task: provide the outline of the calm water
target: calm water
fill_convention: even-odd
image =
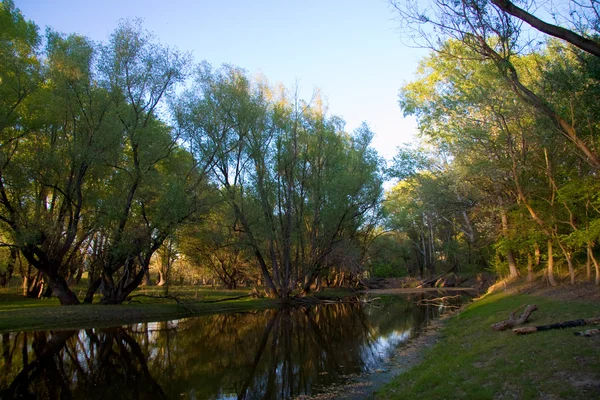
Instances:
[[[381,368],[396,348],[418,334],[423,327],[438,315],[438,307],[416,305],[423,295],[407,297],[389,296],[371,304],[340,304],[206,316],[166,322],[144,323],[116,328],[69,331],[7,333],[1,336],[0,383],[0,398],[138,399],[160,398],[179,399],[285,399],[304,394],[318,394],[335,385],[354,382],[359,375]]]

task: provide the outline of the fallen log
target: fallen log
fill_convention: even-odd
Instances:
[[[491,325],[491,328],[498,331],[501,331],[523,324],[528,321],[529,318],[533,311],[538,310],[537,305],[527,305],[525,309],[521,315],[516,319],[515,316],[518,311],[525,306],[525,303],[511,313],[508,320],[502,321]]]
[[[252,292],[246,295],[242,295],[234,297],[230,297],[213,300],[202,300],[201,303],[216,303],[228,301],[232,300],[236,300],[244,298],[251,297],[255,298],[259,296],[256,294]]]
[[[548,325],[540,326],[528,327],[516,328],[512,331],[517,334],[527,334],[542,331],[557,329],[562,329],[566,328],[575,327],[600,323],[600,316],[596,317],[588,318],[561,322]]]
[[[448,274],[452,272],[456,269],[456,265],[450,268],[450,269],[443,273],[435,277],[427,279],[421,282],[422,283],[416,287],[418,288],[423,288],[423,287],[432,285],[440,279]]]
[[[600,335],[600,329],[591,329],[589,330],[588,330],[580,332],[575,332],[573,333],[577,336],[584,336],[588,337],[593,336]]]
[[[160,295],[140,294],[134,294],[136,295],[129,296],[126,300],[132,302],[134,298],[139,297],[144,297],[158,299],[164,299],[173,300],[177,302],[177,304],[183,307],[189,312],[195,312],[195,310],[193,309],[178,297],[177,296],[167,295]]]

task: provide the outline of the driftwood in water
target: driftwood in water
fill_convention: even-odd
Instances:
[[[328,297],[320,296],[318,297],[314,296],[309,297],[295,297],[290,300],[293,305],[304,306],[308,306],[324,304],[370,304],[382,299],[379,297],[368,299],[364,299],[357,297],[340,297],[336,296]]]
[[[453,266],[452,268],[438,276],[424,280],[417,288],[422,288],[428,286],[432,286],[440,279],[452,272],[456,269],[456,266]]]
[[[512,331],[517,334],[527,334],[542,331],[556,329],[562,329],[567,328],[587,325],[596,324],[600,323],[600,316],[596,317],[561,322],[553,324],[541,326],[530,327],[516,328]]]
[[[593,336],[600,335],[600,329],[590,329],[592,330],[588,330],[580,332],[575,332],[573,333],[577,336],[584,336],[588,337]]]
[[[502,331],[520,325],[527,322],[532,312],[538,309],[536,305],[527,305],[525,309],[521,315],[516,319],[515,316],[518,311],[526,305],[523,305],[511,312],[508,320],[503,321],[496,323],[491,326],[493,330]]]
[[[462,295],[456,295],[452,296],[447,296],[436,298],[419,300],[416,305],[423,306],[434,306],[452,309],[458,309],[462,306],[458,305],[446,304],[452,299],[460,299]]]

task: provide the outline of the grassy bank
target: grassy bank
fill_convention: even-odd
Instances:
[[[227,312],[240,312],[278,307],[279,302],[275,299],[246,297],[236,298],[250,294],[250,288],[228,290],[208,287],[188,286],[173,286],[167,294],[178,299],[158,298],[165,295],[165,288],[156,286],[142,287],[135,291],[131,302],[119,305],[84,304],[73,306],[61,306],[57,298],[41,299],[32,299],[23,297],[17,284],[7,288],[0,288],[0,333],[17,331],[76,329],[116,326],[140,322],[163,321],[193,316]],[[345,297],[352,293],[345,289],[327,289],[317,297]],[[75,292],[85,293],[85,282],[75,288]],[[96,295],[95,302],[99,301],[100,297]]]
[[[146,297],[135,297],[133,302],[127,304],[108,306],[98,304],[70,306],[61,306],[56,298],[38,300],[25,298],[12,291],[0,291],[0,332],[42,330],[74,329],[94,327],[106,327],[139,322],[161,321],[191,316],[222,312],[236,312],[277,307],[277,301],[270,299],[257,299],[249,297],[214,303],[209,302],[248,294],[249,289],[231,290],[217,290],[209,288],[200,289],[189,287],[171,290],[170,295],[176,296],[182,304],[172,299],[165,299]],[[133,293],[154,296],[163,295],[164,288],[153,287],[143,289]]]
[[[440,332],[439,342],[428,351],[423,362],[390,382],[376,395],[381,399],[558,399],[581,399],[600,398],[600,336],[590,337],[575,336],[573,332],[595,327],[585,327],[546,331],[519,337],[510,331],[498,332],[491,329],[491,324],[508,318],[510,312],[523,304],[537,304],[539,308],[531,317],[531,325],[544,325],[563,321],[600,315],[600,304],[596,301],[567,301],[522,294],[497,293],[486,297],[472,304],[459,314],[449,319]]]

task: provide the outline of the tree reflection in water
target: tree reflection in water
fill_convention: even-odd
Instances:
[[[142,323],[127,327],[76,331],[21,333],[4,334],[1,339],[0,382],[0,398],[69,398],[104,399],[109,398],[284,399],[303,394],[314,394],[331,385],[345,382],[357,374],[378,368],[399,344],[414,335],[433,318],[437,317],[437,309],[432,307],[416,307],[416,298],[385,297],[378,307],[356,304],[321,305],[308,308],[289,308],[233,314],[221,314],[168,322]]]

